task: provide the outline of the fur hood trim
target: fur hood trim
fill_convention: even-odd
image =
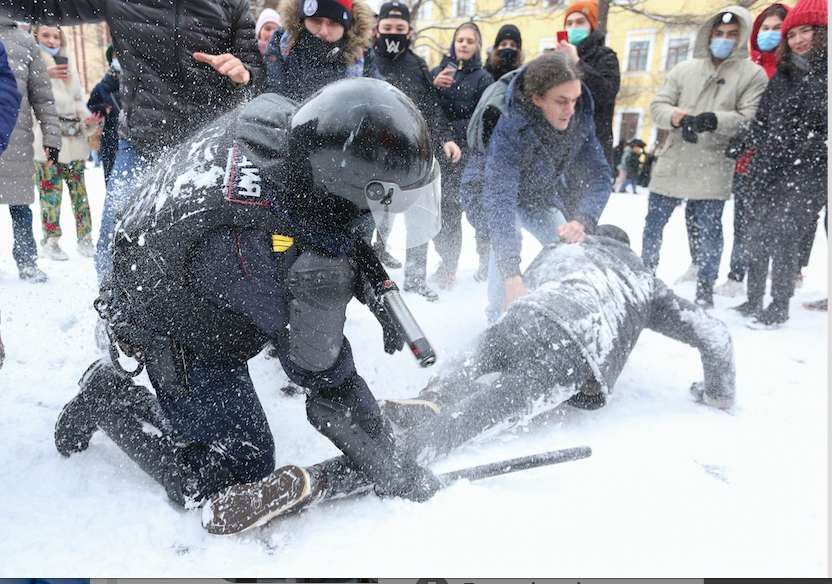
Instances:
[[[347,40],[344,50],[344,54],[351,62],[363,56],[366,50],[373,45],[373,31],[374,19],[373,12],[363,0],[352,0],[352,10],[353,20],[350,29],[346,31],[345,36]],[[297,42],[304,27],[299,17],[300,0],[283,0],[279,5],[278,9],[283,29],[289,34],[288,43],[290,47]]]

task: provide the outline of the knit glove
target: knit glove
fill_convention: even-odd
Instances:
[[[60,149],[56,148],[49,148],[49,159],[57,165],[59,157]]]
[[[680,124],[679,126],[682,132],[682,138],[687,142],[694,144],[698,143],[698,137],[695,128],[695,117],[690,115],[686,115],[680,120]]]
[[[714,132],[717,128],[717,122],[718,122],[716,114],[712,112],[705,112],[694,117],[694,131],[698,133],[705,132]]]

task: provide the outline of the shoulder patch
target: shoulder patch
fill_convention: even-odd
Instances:
[[[239,150],[239,146],[236,144],[228,149],[228,158],[225,173],[224,185],[226,189],[226,197],[228,201],[252,204],[267,205],[267,201],[262,198],[260,170],[252,164]]]

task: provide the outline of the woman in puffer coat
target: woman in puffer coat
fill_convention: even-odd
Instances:
[[[455,32],[448,55],[443,58],[440,65],[432,70],[435,85],[438,89],[439,103],[453,127],[453,139],[462,149],[462,157],[458,163],[449,163],[447,159],[440,158],[442,177],[442,230],[433,240],[442,262],[432,280],[438,282],[440,289],[451,290],[454,286],[462,243],[460,185],[463,172],[470,158],[470,151],[467,145],[467,130],[469,121],[485,89],[493,83],[494,79],[482,66],[481,60],[482,42],[480,31],[472,21],[459,26]],[[478,253],[482,244],[478,240]]]
[[[278,8],[283,30],[276,31],[271,38],[264,54],[267,79],[267,90],[300,101],[331,82],[350,77],[371,77],[383,79],[375,64],[375,56],[372,50],[374,20],[372,10],[361,0],[319,0],[315,2],[306,2],[302,0],[283,0]]]
[[[60,222],[63,183],[67,182],[76,228],[78,253],[87,257],[93,257],[95,250],[91,241],[92,223],[84,176],[85,164],[90,152],[87,138],[97,130],[103,118],[100,114],[94,114],[88,109],[72,53],[68,50],[66,40],[60,27],[36,26],[32,31],[39,46],[42,58],[47,66],[62,134],[60,152],[57,163],[47,168],[40,127],[36,125],[34,137],[35,155],[34,160],[36,185],[39,191],[41,218],[44,237],[41,242],[45,256],[53,260],[63,261],[68,259],[68,255],[60,248],[58,241],[62,234]]]
[[[748,222],[745,242],[748,266],[747,302],[735,308],[744,316],[755,316],[759,328],[774,327],[788,320],[790,300],[793,294],[799,259],[798,249],[800,241],[815,224],[828,195],[828,38],[828,7],[825,0],[802,0],[788,13],[781,30],[782,40],[777,50],[778,69],[768,84],[752,125],[731,140],[727,154],[738,157],[751,148],[757,148],[748,168]],[[763,301],[769,257],[772,264],[771,304],[763,311]]]

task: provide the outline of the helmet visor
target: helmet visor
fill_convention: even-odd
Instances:
[[[369,207],[380,231],[391,230],[385,244],[392,249],[404,249],[418,246],[431,240],[441,229],[441,174],[438,165],[434,159],[432,170],[426,179],[419,184],[403,189],[397,184],[381,181],[370,181],[365,190]],[[404,222],[394,222],[396,215],[404,215]]]

